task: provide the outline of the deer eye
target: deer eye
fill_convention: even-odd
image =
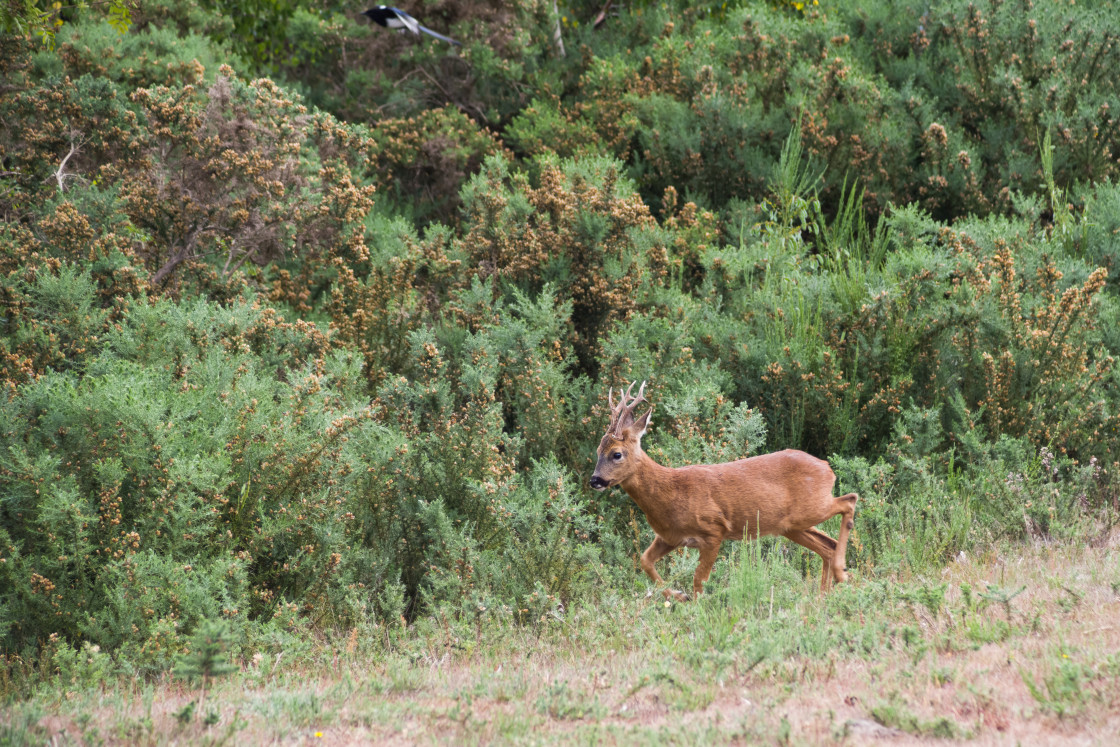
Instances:
[[[611,455],[612,459],[616,461],[620,461],[621,460],[623,456],[622,452],[616,451]]]

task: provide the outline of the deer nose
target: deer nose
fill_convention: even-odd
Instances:
[[[593,475],[590,480],[590,485],[593,489],[600,490],[606,489],[610,484],[597,475]]]

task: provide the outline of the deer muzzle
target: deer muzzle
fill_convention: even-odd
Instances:
[[[597,491],[601,491],[606,489],[609,487],[609,483],[598,475],[593,475],[590,479],[590,486]]]

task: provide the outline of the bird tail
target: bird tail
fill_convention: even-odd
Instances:
[[[440,40],[444,41],[450,44],[458,46],[462,46],[460,42],[436,32],[424,26],[420,25],[418,27],[420,31]]]

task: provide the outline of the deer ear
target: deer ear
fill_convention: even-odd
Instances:
[[[640,439],[644,436],[648,428],[650,422],[653,409],[652,404],[649,410],[642,416],[634,422],[633,428],[635,432],[635,438]]]

